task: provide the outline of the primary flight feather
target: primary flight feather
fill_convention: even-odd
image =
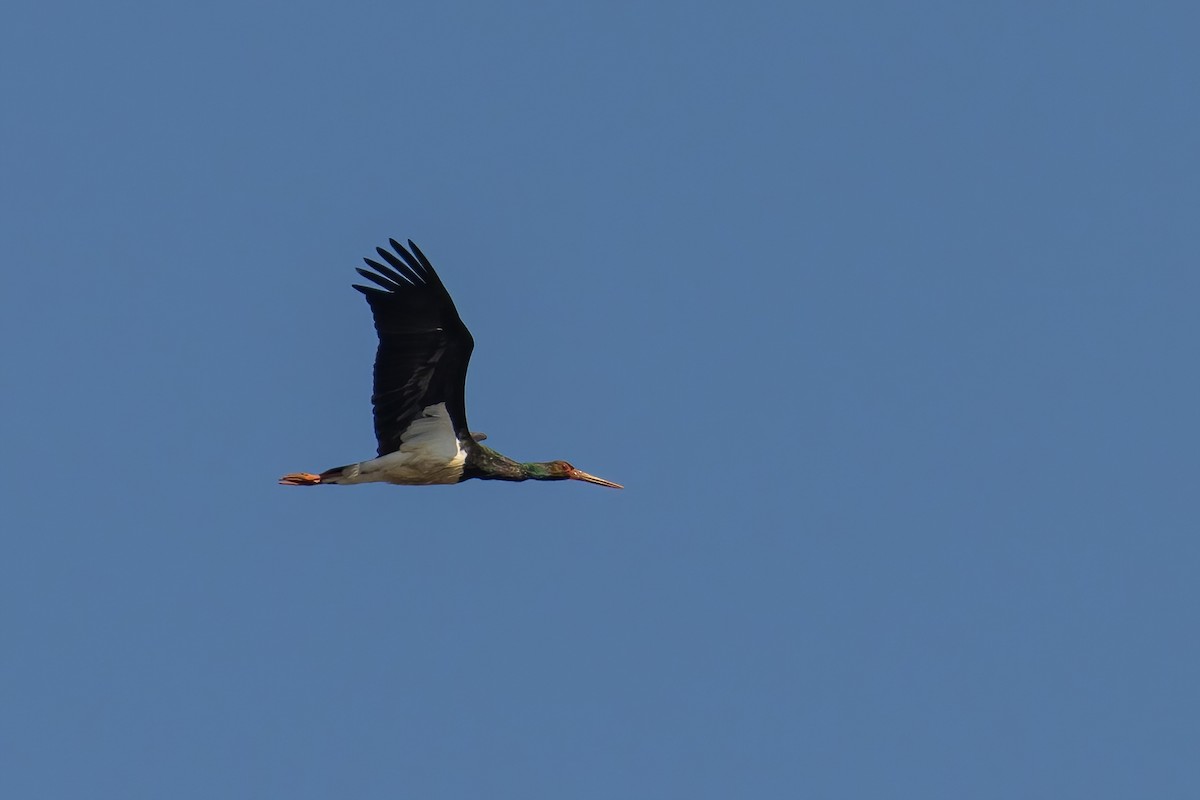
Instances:
[[[391,250],[376,248],[380,261],[364,259],[369,268],[356,271],[374,286],[354,285],[365,296],[372,312],[379,341],[374,368],[373,403],[375,432],[378,446],[376,458],[326,470],[318,474],[302,472],[284,475],[279,482],[286,485],[350,484],[372,482],[418,485],[457,483],[473,478],[515,481],[574,479],[618,489],[623,486],[580,471],[565,461],[517,462],[480,443],[485,435],[470,432],[466,422],[465,389],[467,369],[474,343],[451,298],[428,259],[410,239],[407,248],[391,238]]]

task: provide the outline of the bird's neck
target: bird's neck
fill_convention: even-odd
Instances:
[[[549,466],[550,462],[518,462],[476,441],[471,448],[471,452],[466,465],[468,475],[463,476],[484,479],[519,481],[532,479],[543,480],[551,479]]]

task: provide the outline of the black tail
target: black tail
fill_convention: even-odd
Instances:
[[[342,478],[351,467],[355,467],[358,465],[344,465],[323,471],[320,475],[321,483],[337,483],[338,479]]]

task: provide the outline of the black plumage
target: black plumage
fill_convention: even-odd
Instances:
[[[465,407],[465,381],[474,341],[431,263],[410,239],[407,248],[389,238],[393,252],[377,247],[380,260],[364,259],[370,270],[360,268],[356,271],[374,285],[353,285],[365,296],[372,311],[379,342],[375,361],[372,399],[378,458],[327,469],[318,474],[299,472],[283,475],[278,482],[289,487],[383,482],[404,485],[452,484],[471,479],[518,481],[577,480],[619,489],[620,485],[583,472],[565,461],[517,462],[479,443],[486,437],[468,430]]]
[[[372,311],[379,340],[375,363],[372,401],[379,456],[398,451],[404,431],[426,408],[444,402],[456,434],[462,441],[471,441],[465,410],[465,380],[469,361],[474,345],[472,336],[461,320],[450,296],[428,259],[410,239],[406,248],[393,239],[388,240],[395,253],[377,247],[377,253],[386,264],[367,258],[363,259],[374,272],[357,267],[358,273],[381,288],[354,284],[354,288],[364,294]]]

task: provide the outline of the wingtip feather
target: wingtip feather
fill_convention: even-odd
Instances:
[[[414,285],[426,283],[425,277],[418,261],[402,247],[397,246],[398,256],[382,248],[376,247],[377,254],[397,271],[404,275]],[[389,240],[394,244],[394,240]]]

